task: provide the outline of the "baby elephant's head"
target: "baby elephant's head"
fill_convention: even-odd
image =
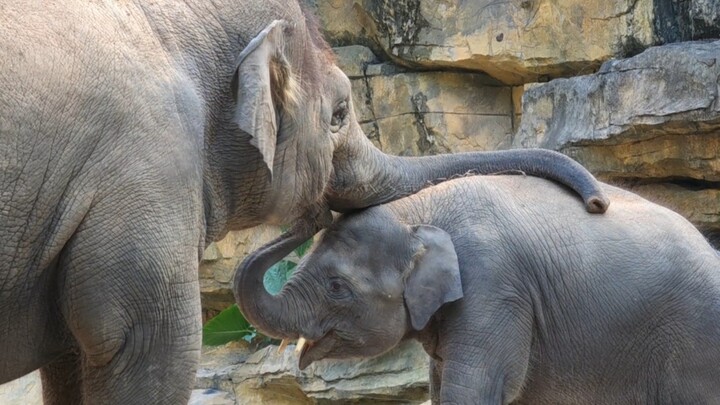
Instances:
[[[450,235],[437,227],[426,225],[407,225],[399,222],[388,209],[377,207],[356,214],[343,217],[327,230],[320,241],[298,266],[293,276],[274,300],[283,302],[269,310],[287,312],[272,314],[273,325],[278,325],[278,331],[267,331],[274,336],[290,338],[303,337],[308,343],[300,353],[299,367],[303,369],[313,362],[325,358],[367,357],[381,354],[395,347],[410,329],[422,330],[439,307],[462,297],[458,260]]]

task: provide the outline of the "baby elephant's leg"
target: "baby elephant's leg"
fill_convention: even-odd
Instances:
[[[530,356],[532,323],[516,309],[506,305],[485,303],[479,306],[483,311],[460,311],[465,316],[460,316],[450,322],[440,338],[438,355],[443,359],[441,368],[438,372],[441,377],[439,403],[446,404],[468,404],[497,405],[510,403],[518,397],[524,384]]]
[[[440,404],[440,395],[442,374],[441,370],[442,364],[434,359],[430,359],[429,372],[430,396],[432,405]]]

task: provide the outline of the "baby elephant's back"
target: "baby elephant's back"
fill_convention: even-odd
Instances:
[[[535,177],[503,175],[499,176],[471,176],[442,183],[410,197],[422,200],[424,205],[433,207],[435,219],[447,212],[449,217],[459,216],[469,221],[464,226],[475,225],[487,227],[507,228],[507,237],[537,239],[539,244],[544,241],[593,244],[597,247],[585,246],[581,252],[587,255],[602,247],[602,254],[607,255],[609,251],[626,252],[629,247],[619,241],[635,243],[637,252],[670,250],[676,254],[681,250],[687,251],[686,256],[698,256],[698,261],[705,261],[705,255],[717,255],[703,236],[689,221],[671,210],[651,202],[633,193],[606,184],[602,184],[611,202],[607,212],[600,214],[587,213],[581,199],[569,189],[554,182]]]

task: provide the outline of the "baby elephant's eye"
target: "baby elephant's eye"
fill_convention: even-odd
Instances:
[[[334,292],[340,291],[342,288],[342,284],[338,281],[335,280],[330,282],[330,290]]]
[[[342,299],[347,298],[351,295],[349,289],[343,280],[335,278],[329,280],[327,287],[329,293],[332,298],[337,299]]]

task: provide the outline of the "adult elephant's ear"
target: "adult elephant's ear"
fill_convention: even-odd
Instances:
[[[425,327],[432,316],[443,304],[457,300],[463,297],[458,260],[450,235],[443,230],[433,226],[425,225],[417,225],[412,228],[415,238],[420,242],[414,257],[414,263],[405,277],[404,301],[410,315],[412,327],[416,330],[421,330]]]
[[[252,136],[250,143],[259,150],[272,176],[275,151],[279,122],[278,111],[283,108],[288,101],[293,99],[296,88],[290,64],[284,53],[285,41],[285,31],[288,24],[283,20],[275,20],[258,34],[239,55],[236,69],[232,82],[232,90],[236,105],[233,121],[238,124],[239,128]]]

